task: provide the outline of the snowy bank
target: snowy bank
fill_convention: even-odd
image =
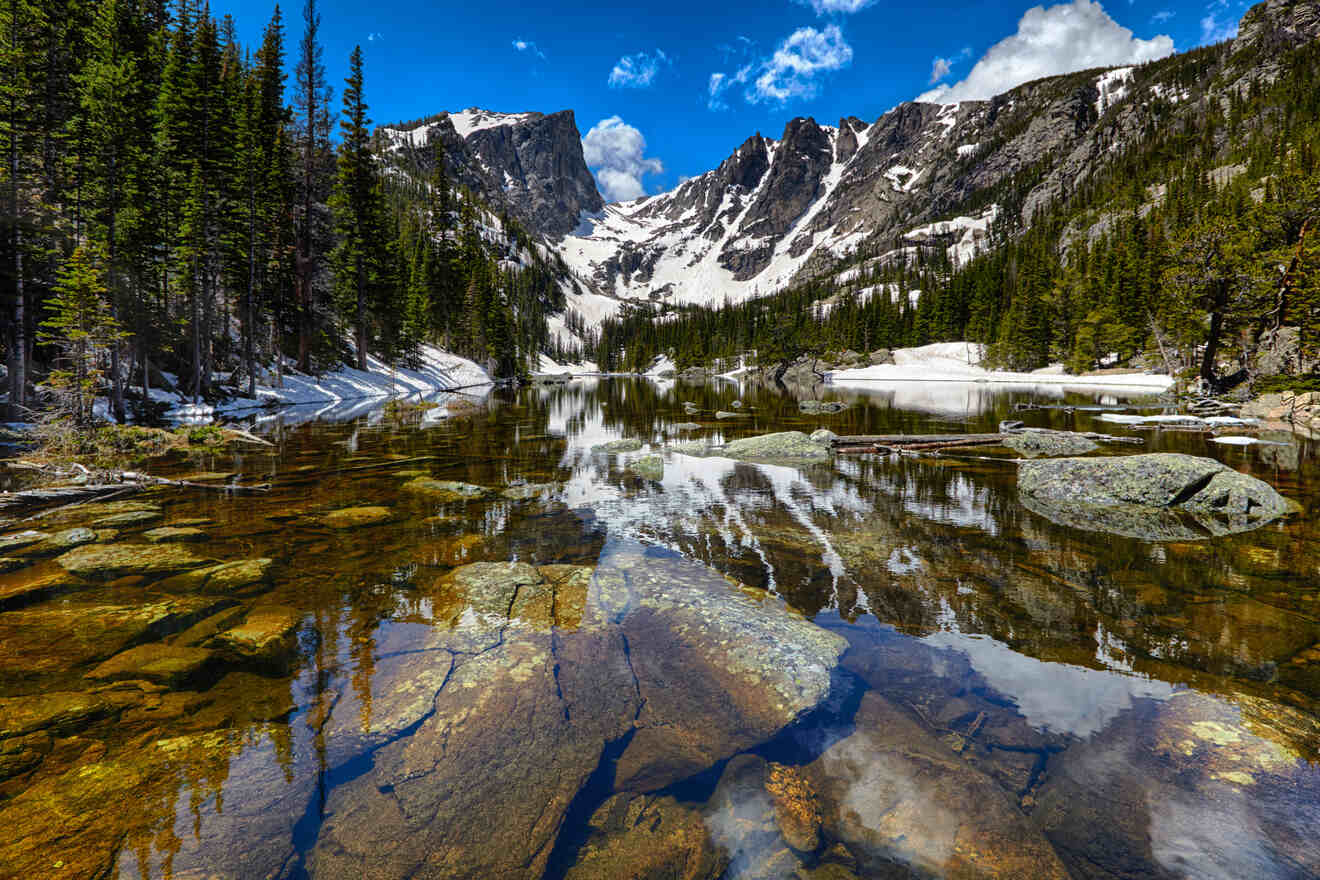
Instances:
[[[393,368],[376,358],[369,356],[367,372],[347,366],[316,376],[290,371],[285,373],[281,387],[263,383],[257,385],[255,398],[233,398],[216,406],[181,402],[167,413],[167,417],[177,422],[190,423],[208,422],[220,415],[240,415],[258,409],[285,407],[334,408],[346,403],[380,401],[397,397],[427,396],[440,392],[493,385],[490,375],[474,362],[431,346],[423,346],[421,354],[422,363],[418,369]],[[268,373],[261,378],[273,383],[274,374]]]
[[[837,386],[867,388],[880,383],[909,382],[947,382],[1003,384],[1021,386],[1065,386],[1070,388],[1128,390],[1137,393],[1155,393],[1167,390],[1174,383],[1170,376],[1145,373],[1115,373],[1081,376],[1065,374],[1052,367],[1032,372],[988,370],[980,366],[984,354],[983,347],[975,343],[955,342],[934,344],[916,348],[898,349],[893,352],[894,363],[861,368],[832,371],[826,374],[826,382]]]

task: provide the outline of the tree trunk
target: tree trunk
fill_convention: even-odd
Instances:
[[[253,308],[256,269],[255,268],[255,185],[249,177],[249,236],[248,259],[248,282],[243,309],[244,343],[244,360],[248,378],[248,396],[255,399],[255,360],[254,349],[255,319]]]
[[[1220,345],[1223,323],[1223,311],[1225,306],[1216,302],[1216,307],[1211,313],[1210,326],[1200,370],[1200,378],[1212,389],[1218,387],[1218,379],[1215,371],[1217,356]]]
[[[365,286],[362,276],[362,272],[360,268],[358,273],[357,294],[357,357],[359,370],[365,372],[367,368],[367,342]]]

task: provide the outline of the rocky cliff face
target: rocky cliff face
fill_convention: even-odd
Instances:
[[[533,232],[556,240],[575,228],[582,212],[599,212],[604,204],[584,160],[581,139],[572,110],[549,113],[500,114],[473,108],[457,113],[445,113],[412,127],[383,129],[388,148],[413,153],[421,166],[429,171],[435,146],[442,148],[448,175],[477,192],[489,205],[506,208]]]

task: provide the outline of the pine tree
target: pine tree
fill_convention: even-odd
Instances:
[[[88,246],[79,246],[61,269],[53,295],[46,303],[47,317],[37,335],[40,342],[55,346],[60,352],[47,381],[59,402],[57,412],[77,429],[89,426],[93,419],[93,404],[104,374],[103,368],[110,350],[117,346],[122,333],[109,308],[104,260]]]
[[[385,299],[383,206],[369,136],[367,110],[363,89],[363,58],[359,45],[350,56],[350,71],[343,94],[343,117],[335,183],[331,201],[338,241],[331,256],[341,314],[348,314],[355,329],[358,368],[365,371],[367,364],[371,299]]]
[[[303,11],[304,29],[295,76],[296,81],[295,100],[299,117],[299,210],[296,216],[297,230],[296,236],[297,250],[294,268],[298,309],[298,365],[304,371],[310,369],[311,350],[315,324],[316,297],[314,287],[319,268],[318,249],[319,235],[315,211],[326,191],[327,169],[325,158],[329,151],[330,105],[332,91],[327,82],[323,59],[323,48],[319,41],[320,17],[315,0],[306,0]]]

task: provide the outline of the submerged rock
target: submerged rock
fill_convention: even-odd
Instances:
[[[216,635],[209,643],[227,657],[243,662],[252,662],[264,665],[281,665],[297,649],[295,634],[303,619],[303,614],[295,609],[282,606],[258,606],[250,609],[243,622]]]
[[[527,484],[507,487],[499,492],[505,499],[513,501],[530,501],[541,500],[553,497],[559,488],[557,484],[551,483],[543,483],[539,484]]]
[[[371,752],[370,770],[331,791],[324,826],[308,861],[313,875],[439,878],[538,878],[543,874],[570,805],[600,763],[608,743],[627,744],[618,763],[620,786],[662,787],[767,739],[823,698],[844,642],[760,594],[755,598],[703,565],[618,554],[596,569],[489,562],[456,568],[426,591],[429,622],[387,629],[379,642],[369,705],[355,693],[342,696],[323,731],[331,767]],[[718,872],[699,816],[671,801],[627,800],[600,815],[595,843],[570,876],[614,876],[585,872],[635,859],[659,872],[631,876],[689,876],[663,873],[665,864]],[[647,822],[627,824],[645,812]]]
[[[826,460],[830,457],[830,451],[828,447],[811,439],[808,435],[797,431],[790,431],[739,439],[726,444],[720,454],[730,458],[743,459],[787,459],[821,461]]]
[[[994,781],[977,771],[876,691],[866,693],[855,717],[856,732],[833,745],[802,771],[818,794],[824,830],[829,838],[841,841],[859,861],[864,877],[872,871],[888,877],[897,865],[919,876],[974,878],[1026,877],[1067,879],[1070,875],[1050,844]]]
[[[681,432],[685,432],[701,430],[703,426],[694,422],[682,422],[674,425],[673,430]]]
[[[1038,514],[1065,525],[1091,531],[1104,531],[1145,540],[1189,540],[1248,531],[1288,514],[1290,504],[1264,481],[1237,472],[1215,460],[1179,454],[1151,454],[1147,455],[1082,459],[1072,458],[1025,462],[1019,467],[1018,484],[1023,504]]]
[[[21,532],[13,533],[0,537],[0,553],[9,553],[14,552],[46,540],[51,536],[47,533],[35,530],[26,530]]]
[[[750,418],[749,414],[735,412],[721,411],[717,411],[715,414],[715,418],[720,420],[739,419]]]
[[[122,528],[154,522],[163,517],[163,512],[159,507],[153,508],[130,510],[121,513],[117,513],[94,520],[92,524],[99,528]]]
[[[714,880],[722,876],[729,863],[728,857],[713,845],[701,813],[681,805],[673,798],[620,793],[608,799],[593,815],[590,821],[591,836],[579,852],[576,862],[566,871],[565,880],[604,880],[610,878],[679,878],[683,880]]]
[[[204,649],[162,644],[157,643],[135,647],[117,654],[99,665],[87,674],[87,678],[97,681],[143,680],[171,687],[177,687],[197,679],[213,659],[213,653]]]
[[[18,569],[30,564],[28,560],[12,557],[0,557],[0,574],[4,574]]]
[[[621,553],[597,570],[592,584],[599,602],[595,610],[617,618],[629,645],[628,657],[643,704],[632,740],[617,762],[615,789],[644,792],[655,791],[701,771],[730,756],[765,741],[818,705],[829,692],[832,672],[847,645],[843,638],[811,623],[772,598],[738,585],[698,563]]]
[[[83,527],[77,527],[60,531],[50,535],[40,542],[26,548],[23,552],[29,555],[49,556],[65,552],[78,547],[96,542],[98,537],[96,531]]]
[[[594,453],[615,453],[639,451],[643,448],[643,444],[639,439],[633,438],[626,438],[595,445],[590,449]]]
[[[67,735],[82,729],[90,723],[110,714],[116,709],[114,703],[101,694],[82,692],[54,692],[14,698],[0,698],[0,740],[22,736],[39,731],[47,731],[54,734]]]
[[[174,545],[128,544],[87,544],[72,550],[57,558],[57,562],[71,573],[80,577],[99,580],[111,580],[127,575],[160,576],[202,567],[216,561],[196,555],[190,548]]]
[[[1011,435],[1004,443],[1005,446],[1027,457],[1076,456],[1091,452],[1099,448],[1095,442],[1079,435],[1065,432],[1049,432],[1028,430]]]
[[[362,506],[334,510],[322,515],[320,519],[321,524],[329,528],[340,530],[346,530],[367,527],[392,522],[395,518],[394,512],[389,508],[381,506]]]
[[[157,585],[160,589],[181,592],[197,592],[215,594],[227,594],[251,591],[253,587],[268,584],[274,563],[269,557],[233,561],[194,570],[165,579]]]
[[[462,482],[437,480],[429,478],[417,478],[404,483],[399,489],[403,492],[422,496],[426,499],[443,503],[453,503],[480,500],[492,494],[488,488]]]
[[[27,571],[21,571],[10,577],[0,578],[0,611],[14,609],[64,593],[89,587],[91,584],[70,574],[59,566],[46,567],[37,574]],[[22,564],[27,564],[31,560],[21,560]]]
[[[659,481],[663,480],[664,474],[664,460],[658,455],[648,455],[628,463],[628,469],[648,480]]]
[[[146,531],[141,536],[150,543],[192,543],[205,541],[209,539],[208,534],[200,529],[193,527],[175,526],[177,527],[163,527]]]
[[[1320,875],[1320,808],[1314,795],[1320,785],[1320,770],[1307,752],[1320,742],[1320,723],[1304,713],[1254,697],[1235,695],[1232,701],[1183,691],[1164,701],[1144,700],[1120,716],[1102,732],[1052,758],[1032,817],[1076,869],[1076,875],[1089,878],[1308,877]]]
[[[0,643],[6,647],[0,654],[0,683],[36,679],[42,676],[76,674],[87,665],[104,660],[130,646],[183,631],[203,619],[233,604],[233,600],[219,597],[189,596],[145,603],[121,604],[73,599],[0,613]]]

